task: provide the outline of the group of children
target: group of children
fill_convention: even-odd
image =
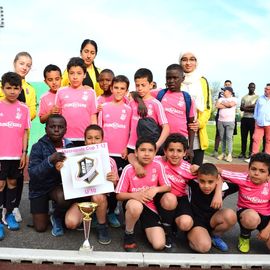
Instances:
[[[41,97],[39,115],[41,123],[45,123],[46,133],[32,148],[29,160],[29,192],[30,206],[35,231],[42,232],[46,230],[50,219],[52,224],[52,235],[57,236],[64,234],[63,225],[70,229],[78,228],[83,218],[76,204],[83,199],[65,200],[61,180],[60,170],[66,157],[57,149],[107,142],[110,156],[111,171],[105,178],[115,184],[115,193],[94,195],[82,200],[91,200],[99,204],[96,213],[98,240],[100,244],[109,244],[111,240],[108,228],[108,222],[116,227],[121,226],[114,212],[118,200],[122,202],[125,226],[124,247],[125,251],[138,251],[134,230],[138,220],[154,250],[174,250],[177,230],[185,232],[191,249],[203,253],[209,251],[212,245],[223,251],[229,250],[227,244],[221,239],[221,235],[233,227],[238,220],[241,231],[238,247],[241,252],[248,253],[251,230],[259,230],[258,238],[265,241],[270,250],[270,194],[269,190],[270,158],[269,154],[259,153],[251,157],[248,173],[234,173],[226,171],[220,171],[212,164],[192,165],[194,129],[190,128],[197,114],[193,100],[180,89],[185,75],[180,65],[175,64],[168,67],[166,73],[166,84],[168,88],[161,98],[158,90],[153,90],[153,76],[150,70],[144,68],[137,70],[134,76],[136,92],[133,99],[128,96],[129,80],[125,75],[114,76],[112,70],[106,69],[101,72],[98,80],[104,94],[97,98],[93,89],[83,84],[87,71],[84,61],[78,57],[72,57],[66,67],[70,85],[61,89],[61,70],[55,65],[48,65],[44,71],[44,78],[50,90]],[[18,230],[19,226],[12,213],[17,178],[25,164],[27,148],[28,131],[30,127],[30,118],[28,108],[17,100],[22,88],[20,75],[12,72],[2,75],[2,87],[5,97],[0,103],[0,132],[1,136],[0,159],[1,166],[0,177],[0,206],[4,205],[7,210],[6,220],[10,230]],[[137,130],[138,120],[147,117],[152,118],[160,127],[160,135],[156,141],[148,137],[138,137]],[[239,191],[237,215],[232,209],[222,209],[222,198],[236,191]],[[0,240],[5,236],[4,226],[0,223]],[[53,201],[53,212],[49,217],[49,201]],[[7,184],[6,197],[2,191]],[[162,155],[156,156],[158,149]],[[225,186],[222,181],[229,182]]]

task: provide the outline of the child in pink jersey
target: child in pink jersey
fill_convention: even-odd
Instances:
[[[56,97],[56,106],[60,108],[61,113],[65,118],[67,122],[67,127],[66,138],[70,139],[75,146],[84,146],[84,132],[86,128],[89,124],[97,124],[97,107],[96,96],[94,90],[90,88],[85,88],[83,85],[83,81],[86,75],[86,67],[84,62],[81,58],[77,57],[72,57],[67,65],[67,69],[70,83],[69,87],[58,89]]]
[[[221,171],[221,175],[224,180],[237,184],[239,187],[239,192],[237,204],[238,210],[237,214],[240,227],[240,235],[238,244],[238,248],[241,252],[245,253],[249,252],[251,231],[257,229],[259,232],[257,238],[266,242],[268,249],[270,249],[270,183],[269,179],[270,175],[270,155],[265,153],[258,153],[251,156],[248,173],[237,173],[224,170]]]
[[[153,118],[162,128],[160,136],[156,143],[157,149],[158,151],[161,146],[169,134],[170,130],[166,116],[163,108],[160,102],[153,97],[150,92],[152,88],[153,80],[153,76],[151,70],[144,68],[140,68],[142,69],[137,70],[134,76],[136,91],[139,96],[142,100],[145,105],[146,109],[145,116]],[[136,142],[137,138],[137,134],[136,130],[138,122],[141,117],[140,109],[139,111],[138,107],[138,103],[134,99],[129,104],[132,109],[132,115],[131,122],[130,135],[128,143],[129,152],[134,152]]]
[[[154,203],[154,197],[161,192],[165,192],[170,190],[170,185],[165,173],[164,167],[158,161],[153,161],[156,151],[156,145],[150,138],[139,138],[136,143],[136,147],[135,154],[139,163],[142,165],[147,172],[146,176],[142,178],[138,178],[132,165],[127,165],[123,172],[116,188],[117,199],[123,202],[125,213],[125,224],[124,249],[129,252],[135,252],[138,248],[135,239],[134,228],[138,220],[140,219],[142,228],[144,229],[147,239],[155,250],[162,250],[165,246],[165,234],[160,222],[160,219]]]
[[[108,201],[107,194],[95,194],[88,199],[98,204],[98,207],[96,211],[96,216],[98,224],[97,225],[98,241],[100,244],[107,245],[111,243],[111,238],[109,234],[107,222],[106,218],[107,216]],[[96,124],[92,124],[87,127],[84,134],[85,140],[85,145],[89,145],[102,143],[104,134],[102,128]],[[65,223],[67,228],[71,229],[75,229],[82,223],[83,217],[82,213],[80,211],[76,201],[70,208],[67,212],[65,218]],[[110,157],[111,172],[108,173],[106,179],[113,182],[115,186],[119,178],[115,161]]]
[[[128,91],[129,81],[127,77],[123,75],[117,75],[113,80],[111,88],[112,96],[113,100],[104,104],[102,109],[99,113],[98,117],[98,121],[99,125],[103,128],[104,132],[104,142],[108,143],[109,152],[110,156],[114,159],[117,165],[119,177],[120,176],[124,167],[128,164],[127,157],[127,145],[129,137],[131,116],[131,108],[125,102],[125,97]],[[109,206],[108,221],[112,227],[120,227],[120,224],[114,212],[116,208],[117,204],[115,193],[111,193],[109,199]]]
[[[46,66],[43,73],[45,82],[49,87],[49,91],[41,96],[40,100],[39,109],[39,114],[40,122],[45,124],[48,118],[50,114],[59,114],[59,109],[55,104],[55,99],[57,91],[61,86],[61,78],[62,76],[60,68],[58,66],[50,64],[50,65]]]
[[[0,207],[6,206],[6,213],[5,220],[6,224],[10,230],[18,230],[20,226],[17,222],[12,212],[13,210],[16,197],[16,179],[22,174],[22,170],[25,166],[28,140],[28,131],[30,127],[30,119],[29,110],[27,106],[17,100],[18,97],[22,90],[22,84],[21,77],[17,74],[13,72],[7,72],[2,77],[2,89],[5,95],[4,99],[0,101]],[[0,240],[2,240],[5,236],[3,224],[0,224]],[[6,194],[5,198],[3,190],[7,184]]]

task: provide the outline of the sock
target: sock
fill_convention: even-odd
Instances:
[[[243,238],[247,239],[251,237],[251,234],[252,230],[244,228],[241,224],[240,227],[240,236]]]
[[[6,201],[7,215],[11,213],[15,206],[16,197],[16,193],[17,193],[16,187],[12,189],[8,188],[6,190]]]

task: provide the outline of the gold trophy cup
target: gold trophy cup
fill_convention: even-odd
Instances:
[[[90,245],[89,238],[91,224],[91,220],[92,220],[91,216],[94,212],[98,206],[99,205],[93,202],[81,202],[83,203],[78,203],[79,210],[80,210],[84,217],[83,218],[84,235],[85,239],[81,247],[80,246],[80,251],[91,251],[93,250],[93,246]]]

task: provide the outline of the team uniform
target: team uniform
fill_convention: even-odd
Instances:
[[[171,186],[166,176],[165,170],[161,163],[157,162],[158,161],[153,161],[152,163],[145,166],[146,174],[143,178],[138,178],[134,169],[132,165],[127,165],[124,169],[117,186],[115,192],[117,193],[126,192],[130,193],[137,192],[153,187],[166,185]],[[145,229],[150,227],[161,226],[160,219],[158,215],[157,209],[154,203],[154,199],[144,204],[144,208],[142,213],[140,217],[142,227]]]
[[[55,104],[55,102],[56,92],[49,91],[47,92],[41,96],[40,100],[39,109],[39,117],[44,116],[42,115],[47,115]]]
[[[164,109],[170,128],[170,133],[179,133],[183,135],[187,138],[188,137],[187,120],[188,120],[186,116],[186,103],[183,94],[183,92],[172,92],[168,90],[163,97],[161,101],[161,103]],[[195,117],[195,109],[194,102],[191,98],[191,105],[189,114],[189,118],[191,118]],[[152,90],[151,95],[156,98],[157,98],[158,92],[161,90]]]
[[[60,108],[62,114],[65,118],[67,122],[67,131],[65,137],[73,141],[84,141],[84,132],[87,126],[91,124],[91,116],[97,113],[97,106],[96,97],[95,93],[93,89],[88,89],[82,88],[78,89],[74,89],[70,87],[66,87],[68,88],[63,88],[58,90],[56,96],[56,100],[55,102],[56,106]]]
[[[145,102],[148,112],[147,117],[151,117],[152,118],[161,126],[168,123],[164,110],[160,102],[154,98],[153,97],[143,101]],[[137,111],[138,111],[138,103],[136,103],[133,99],[129,104],[132,110],[132,114],[130,131],[130,135],[128,143],[128,148],[134,150],[135,148],[136,143],[137,139],[137,134],[136,130],[138,122],[140,118]]]

